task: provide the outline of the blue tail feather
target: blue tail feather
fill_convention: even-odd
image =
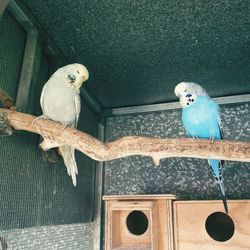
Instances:
[[[225,191],[222,178],[221,169],[221,162],[218,160],[211,159],[213,160],[208,160],[209,164],[211,168],[216,182],[219,186],[219,188],[221,192],[223,203],[226,213],[228,213],[228,207],[226,198]]]

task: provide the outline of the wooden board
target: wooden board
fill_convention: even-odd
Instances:
[[[117,201],[124,200],[128,201],[131,200],[162,200],[160,199],[167,200],[175,200],[178,198],[175,195],[171,194],[156,194],[152,195],[148,194],[150,195],[105,195],[103,196],[103,200]]]
[[[176,199],[175,195],[130,195],[128,196],[107,196],[103,197],[106,205],[105,218],[105,250],[123,250],[127,249],[131,250],[135,249],[146,250],[174,250],[173,231],[173,210],[172,201]],[[136,211],[141,211],[147,216],[149,225],[148,224],[148,229],[143,235],[139,236],[131,234],[126,227],[126,219],[131,211]]]
[[[207,217],[211,214],[219,211],[224,213],[221,201],[174,201],[174,224],[175,246],[175,250],[249,250],[250,248],[250,200],[235,200],[233,201],[228,201],[229,209],[229,215],[233,220],[235,227],[235,231],[233,236],[230,240],[223,242],[216,241],[211,238],[206,231],[205,224]]]
[[[151,202],[140,202],[136,203],[130,202],[116,202],[111,205],[112,221],[111,235],[112,239],[112,250],[120,246],[128,247],[133,248],[131,247],[136,246],[144,249],[150,247],[153,249],[153,242],[151,237],[152,233],[152,214],[154,211],[154,204]],[[143,235],[134,235],[130,233],[126,225],[126,220],[131,211],[136,211],[134,210],[139,210],[145,214],[148,219],[148,227],[146,231]]]

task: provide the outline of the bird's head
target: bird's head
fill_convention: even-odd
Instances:
[[[197,97],[198,96],[202,96],[207,95],[206,91],[198,84],[197,84],[193,82],[182,82],[178,84],[177,84],[174,91],[175,91],[175,95],[179,98],[179,101],[182,107],[186,107],[192,105]]]
[[[85,81],[88,80],[89,76],[89,73],[87,69],[84,65],[75,63],[76,64],[73,64],[67,65],[62,68],[66,75],[67,79],[67,84],[72,87],[76,89],[80,89],[80,88]]]

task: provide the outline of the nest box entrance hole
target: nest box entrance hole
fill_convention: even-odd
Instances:
[[[211,238],[217,241],[223,242],[228,240],[231,239],[234,233],[235,229],[234,223],[231,217],[228,215],[222,212],[216,212],[209,215],[206,220],[205,227],[207,232]]]
[[[137,235],[142,235],[147,231],[148,227],[148,218],[144,212],[138,210],[134,210],[127,216],[126,223],[128,231],[132,234]]]
[[[116,211],[118,210],[112,212],[112,249],[119,249],[119,247],[124,247],[124,249],[131,249],[131,247],[136,247],[140,246],[144,249],[152,248],[152,237],[151,235],[152,231],[151,226],[152,228],[152,220],[151,222],[152,215],[150,210],[137,210],[133,210],[124,210]]]

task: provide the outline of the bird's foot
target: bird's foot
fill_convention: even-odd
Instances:
[[[214,143],[215,139],[216,138],[213,137],[209,138],[212,143]]]
[[[45,115],[44,114],[42,115],[37,117],[32,121],[32,125],[34,125],[38,120],[43,119],[50,119]]]
[[[68,122],[62,122],[62,126],[60,130],[60,132],[63,132],[66,127],[70,125],[69,124]]]
[[[198,137],[197,136],[193,136],[192,139],[198,139]]]

